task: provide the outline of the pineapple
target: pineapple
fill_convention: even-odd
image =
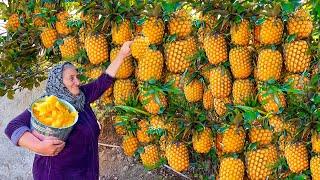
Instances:
[[[128,156],[133,156],[136,151],[138,148],[138,143],[139,143],[137,139],[137,138],[132,135],[128,135],[128,136],[123,137],[122,147],[124,151],[124,153]]]
[[[145,54],[149,48],[150,43],[148,39],[148,38],[141,36],[139,36],[135,38],[130,48],[131,48],[131,50],[132,56],[138,60],[143,58],[145,55]]]
[[[288,144],[285,148],[285,152],[284,150],[285,156],[285,157],[289,166],[289,168],[292,172],[297,173],[299,173],[309,168],[308,153],[306,146],[302,143],[297,143],[293,144]]]
[[[193,135],[192,140],[194,150],[198,153],[208,153],[212,147],[214,142],[213,137],[213,136],[212,132],[210,128],[205,128],[203,131],[199,132],[197,132]]]
[[[58,21],[60,21],[67,20],[69,17],[70,16],[68,12],[66,11],[62,11],[56,14],[56,16]]]
[[[215,67],[217,68],[213,68],[210,73],[210,78],[209,78],[212,96],[215,98],[225,98],[229,96],[231,92],[232,88],[232,83],[231,79],[229,75],[230,74],[228,70],[224,68],[220,67]]]
[[[132,74],[134,70],[133,61],[131,56],[129,56],[125,58],[124,61],[119,68],[115,76],[115,78],[120,79],[124,79],[129,78]],[[110,53],[110,61],[113,62],[116,58],[118,54],[120,51],[120,47],[115,47],[117,48],[113,48]]]
[[[137,131],[137,137],[139,142],[143,143],[147,143],[151,142],[152,138],[151,136],[147,134],[147,133],[149,126],[149,122],[146,121],[146,120],[142,120],[138,122],[139,129]]]
[[[187,100],[187,101],[192,102],[196,102],[202,100],[203,94],[203,85],[200,80],[194,79],[188,84],[185,84],[184,87],[184,93]]]
[[[271,144],[273,134],[271,130],[258,127],[253,127],[250,131],[249,136],[250,142],[253,143],[258,143],[260,145],[267,145]]]
[[[247,101],[252,97],[254,97],[254,84],[248,79],[237,79],[239,80],[235,80],[233,84],[232,94],[233,96],[233,103],[237,105],[244,105],[246,101]]]
[[[141,81],[148,81],[152,79],[157,80],[159,80],[160,79],[162,75],[162,71],[164,64],[162,53],[158,50],[155,51],[150,49],[146,51],[145,55],[142,59],[138,61],[138,67],[137,78]]]
[[[203,98],[203,106],[205,110],[212,110],[214,107],[214,99],[211,93],[210,89],[208,89],[204,91]]]
[[[140,100],[143,106],[148,112],[152,114],[157,114],[162,112],[160,111],[164,111],[162,110],[167,107],[167,99],[164,94],[160,93],[158,93],[158,97],[156,98],[156,95],[154,94],[148,94],[145,92],[141,92],[141,94],[139,97]],[[158,101],[157,99],[158,98]]]
[[[99,77],[103,72],[102,68],[100,67],[94,67],[92,68],[87,71],[86,72],[86,76],[92,79],[95,79]]]
[[[214,98],[214,107],[215,111],[219,116],[223,116],[227,111],[226,103],[227,104],[231,104],[231,100],[230,97],[225,97],[227,98]]]
[[[53,46],[58,37],[57,31],[54,29],[51,28],[47,28],[40,34],[41,40],[45,48],[49,48]]]
[[[233,125],[232,125],[223,133],[222,144],[222,149],[224,153],[238,153],[242,151],[244,147],[245,139],[246,135],[244,129],[241,127],[237,127]]]
[[[57,21],[56,24],[56,29],[59,34],[62,35],[66,36],[72,32],[72,28],[68,27],[67,24],[67,20],[63,20],[61,21]]]
[[[311,139],[312,147],[312,151],[316,153],[320,153],[320,134],[318,133],[313,133]]]
[[[278,154],[275,145],[271,145],[265,148],[254,150],[246,152],[246,163],[247,171],[249,178],[250,179],[254,180],[267,179],[273,179],[271,178],[272,172],[272,166],[277,162],[278,158]]]
[[[116,116],[114,121],[115,121],[114,125],[116,133],[119,135],[124,135],[126,134],[126,130],[124,126],[117,123],[121,123],[122,122],[122,118],[120,116]]]
[[[281,19],[274,17],[269,17],[269,18],[265,20],[261,26],[259,37],[259,40],[261,44],[266,45],[277,44],[281,43],[282,36],[284,27],[283,23],[281,20]]]
[[[291,141],[293,141],[296,134],[297,134],[298,130],[295,124],[291,122],[285,122],[284,125],[284,129],[286,133],[281,134],[279,138],[278,145],[279,143],[279,148],[281,151],[285,151],[285,149],[288,143],[289,144],[293,142]]]
[[[126,19],[119,24],[114,23],[113,22],[111,31],[112,37],[112,42],[117,45],[121,45],[125,42],[131,40],[133,36],[132,30],[130,26],[130,21]]]
[[[198,38],[200,43],[203,44],[205,37],[209,35],[207,34],[210,34],[210,31],[214,28],[214,24],[215,25],[217,21],[215,16],[212,14],[208,14],[202,15],[201,13],[200,19],[204,24],[204,26],[200,27],[198,31]]]
[[[200,72],[201,76],[206,80],[204,81],[209,81],[210,77],[210,72],[213,67],[208,63],[209,64],[206,64],[201,67],[201,71]]]
[[[165,83],[167,83],[171,81],[175,81],[173,83],[173,87],[176,88],[180,88],[178,89],[183,90],[183,85],[184,87],[182,80],[182,75],[179,74],[167,73],[165,79]]]
[[[302,76],[304,75],[294,74],[290,74],[292,75],[287,75],[284,79],[285,82],[288,83],[292,83],[292,87],[295,89],[303,90],[309,83],[310,80],[306,77]]]
[[[236,25],[231,26],[230,35],[231,33],[231,42],[236,45],[247,46],[249,44],[250,36],[250,25],[248,20],[244,19],[238,24],[234,24]]]
[[[134,94],[135,86],[131,81],[130,79],[118,79],[120,80],[116,80],[114,84],[113,91],[114,101],[116,105],[121,105],[125,104],[126,101]]]
[[[259,52],[257,64],[257,71],[256,73],[258,80],[263,81],[267,81],[271,79],[277,80],[280,79],[281,72],[282,66],[282,57],[280,52],[276,50],[274,51],[270,49],[265,49],[260,52]]]
[[[19,29],[20,24],[19,19],[19,15],[15,13],[11,15],[10,16],[6,25],[5,24],[6,28],[7,29],[10,31],[17,31],[18,27]]]
[[[71,59],[75,57],[79,52],[78,44],[77,43],[77,39],[74,37],[67,37],[69,38],[64,38],[64,42],[63,44],[59,46],[61,53],[62,58],[65,59]]]
[[[172,35],[177,35],[178,38],[184,38],[190,35],[192,30],[192,24],[191,17],[188,13],[188,12],[182,9],[178,11],[170,18],[168,26],[169,34]]]
[[[320,178],[320,156],[318,155],[319,156],[315,156],[311,158],[310,163],[310,167],[312,178],[312,179],[317,180],[319,180]]]
[[[101,101],[106,104],[110,104],[114,101],[113,100],[111,96],[113,89],[112,85],[111,87],[108,88],[103,94],[100,98]]]
[[[106,61],[107,60],[109,55],[108,52],[108,44],[106,39],[104,35],[100,34],[98,35],[90,35],[86,37],[85,42],[85,49],[87,53],[90,63],[96,65]]]
[[[291,17],[289,19],[287,24],[288,34],[291,35],[295,34],[298,39],[307,38],[308,38],[312,31],[313,27],[312,21],[310,16],[306,11],[305,9],[299,9],[299,10],[295,12],[295,14]]]
[[[161,44],[162,42],[163,37],[164,33],[164,24],[163,20],[155,17],[151,17],[147,19],[142,26],[142,34],[149,39],[150,43],[153,44]]]
[[[148,169],[154,169],[159,161],[160,160],[159,149],[156,145],[149,145],[144,147],[144,152],[140,154],[141,160],[142,160],[142,164]]]
[[[221,34],[219,35],[213,35],[205,37],[204,42],[204,49],[210,63],[216,65],[227,60],[228,56],[227,48],[227,44],[225,38]]]
[[[164,118],[160,116],[154,115],[155,116],[151,116],[150,121],[150,128],[148,128],[152,130],[163,129],[163,131],[166,127],[165,126]]]
[[[229,53],[229,57],[231,69],[232,75],[233,73],[234,78],[238,79],[242,79],[247,78],[249,77],[253,69],[252,65],[252,61],[250,55],[249,49],[246,47],[235,47],[237,48],[232,48]]]
[[[175,170],[179,172],[187,170],[189,166],[189,155],[188,150],[185,144],[180,142],[179,143],[169,144],[166,148],[165,154],[167,158],[169,166],[170,166]]]
[[[197,47],[196,48],[196,43],[194,38],[187,38],[189,39],[178,41],[173,42],[165,45],[165,54],[166,64],[169,71],[173,73],[181,73],[185,71],[190,65],[191,64],[191,60],[190,58],[195,54]]]
[[[283,93],[278,93],[265,95],[264,96],[265,92],[260,92],[258,95],[258,99],[259,101],[262,105],[264,109],[268,112],[278,113],[280,110],[286,107],[286,99]]]
[[[229,157],[226,157],[221,160],[219,172],[219,180],[240,180],[244,179],[244,173],[245,169],[244,164],[241,159]]]
[[[294,73],[302,72],[308,70],[311,60],[311,56],[308,51],[309,47],[306,41],[302,40],[298,40],[300,41],[295,41],[290,43],[286,43],[284,46],[284,54],[285,66],[287,70],[288,71]]]
[[[278,115],[272,115],[269,119],[269,123],[272,128],[273,128],[274,132],[278,133],[283,131],[284,129],[285,124],[284,123],[282,117]]]

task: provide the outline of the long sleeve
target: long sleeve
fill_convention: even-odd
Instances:
[[[31,113],[27,110],[25,110],[25,111],[9,122],[9,123],[5,129],[5,133],[8,138],[9,138],[16,146],[20,138],[26,131],[30,131],[30,123]]]
[[[108,88],[112,85],[114,78],[109,75],[105,73],[102,73],[98,79],[90,83],[81,86],[81,89],[84,93],[86,97],[86,101],[89,103],[91,103],[98,99]]]

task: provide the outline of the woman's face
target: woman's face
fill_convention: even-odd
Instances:
[[[77,94],[78,96],[80,92],[79,85],[80,87],[80,82],[77,76],[78,75],[77,70],[73,67],[69,67],[63,70],[63,83],[72,94],[76,96]]]

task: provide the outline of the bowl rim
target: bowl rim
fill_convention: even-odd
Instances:
[[[48,127],[54,129],[62,130],[63,129],[67,129],[74,126],[77,122],[79,117],[79,113],[75,108],[75,107],[65,100],[57,97],[57,96],[56,96],[59,102],[60,102],[67,106],[70,111],[71,109],[71,112],[77,112],[74,122],[69,126],[67,127],[63,127],[59,128],[46,125],[41,122],[36,118],[35,117],[32,108],[33,110],[33,107],[35,103],[41,101],[41,100],[43,101],[46,97],[50,97],[48,96],[44,96],[44,97],[36,99],[31,105],[29,109],[28,109],[31,114],[31,118],[35,120],[38,123],[46,127]],[[55,95],[51,95],[53,96]]]

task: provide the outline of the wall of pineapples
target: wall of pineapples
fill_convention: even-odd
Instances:
[[[98,111],[108,113],[117,133],[124,138],[122,145],[125,154],[139,159],[147,169],[159,168],[165,163],[177,171],[187,173],[193,178],[208,179],[265,179],[306,178],[320,179],[320,150],[319,37],[319,25],[320,7],[318,1],[272,1],[268,0],[238,1],[108,1],[9,1],[9,7],[1,3],[1,19],[7,19],[6,27],[9,33],[0,38],[0,94],[13,98],[15,91],[24,88],[31,89],[46,78],[47,68],[62,60],[72,61],[78,68],[83,82],[88,82],[98,77],[109,63],[113,61],[125,41],[132,40],[132,56],[126,58],[117,75],[114,85],[105,92],[95,107],[99,107]]]

